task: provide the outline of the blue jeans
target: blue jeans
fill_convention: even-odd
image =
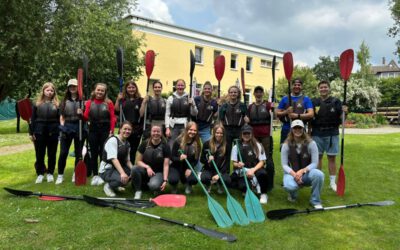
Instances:
[[[293,199],[297,199],[298,195],[297,191],[300,187],[304,186],[311,186],[311,195],[310,202],[312,205],[321,204],[320,194],[323,186],[324,180],[324,176],[323,172],[317,169],[313,169],[307,173],[303,175],[302,179],[303,183],[301,186],[298,185],[294,178],[294,177],[289,174],[284,174],[283,181],[283,186],[286,191],[290,194]]]

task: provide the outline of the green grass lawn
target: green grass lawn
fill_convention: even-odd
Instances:
[[[252,223],[247,227],[234,226],[228,229],[221,229],[217,227],[208,210],[206,199],[199,186],[196,186],[192,195],[187,196],[187,204],[185,208],[149,208],[144,211],[169,218],[197,224],[209,228],[233,234],[238,238],[236,243],[228,243],[207,237],[194,231],[153,219],[110,209],[95,207],[79,201],[41,201],[34,197],[28,198],[21,198],[10,195],[4,191],[0,191],[0,210],[2,214],[0,222],[0,240],[2,249],[173,249],[361,249],[398,249],[400,245],[399,207],[400,209],[399,189],[400,169],[398,165],[398,147],[400,143],[400,134],[384,135],[346,135],[345,169],[347,181],[345,197],[340,198],[328,188],[327,170],[325,165],[326,181],[322,195],[323,205],[328,206],[386,200],[394,200],[396,205],[384,207],[366,207],[342,210],[329,211],[307,215],[296,215],[280,221],[271,221],[267,219],[264,223]],[[77,187],[70,182],[73,158],[70,157],[66,171],[66,182],[58,186],[53,183],[33,184],[36,178],[33,166],[34,160],[34,151],[26,152],[0,157],[0,187],[6,187],[59,194],[104,196],[102,188],[89,186]],[[308,202],[311,188],[302,188],[298,203],[292,204],[286,200],[287,194],[282,188],[282,170],[279,163],[279,151],[275,150],[274,155],[276,166],[275,188],[269,195],[269,203],[263,207],[265,211],[284,208],[304,209],[309,207]],[[226,196],[213,193],[214,197],[225,207]],[[243,202],[240,192],[232,192],[238,201]],[[38,223],[28,223],[24,219],[37,219]],[[275,149],[279,138],[278,132],[275,132]],[[130,196],[132,188],[128,188],[124,196]],[[145,193],[145,197],[150,197],[150,193]]]
[[[27,122],[21,119],[20,124],[20,133],[16,134],[16,119],[11,119],[13,120],[0,121],[0,147],[5,146],[10,146],[14,145],[25,144],[30,142],[28,134],[28,127]]]

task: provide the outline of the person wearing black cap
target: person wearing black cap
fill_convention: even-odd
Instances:
[[[311,186],[311,191],[310,204],[314,206],[314,208],[318,209],[322,208],[320,196],[324,181],[324,174],[317,168],[318,162],[318,149],[316,144],[304,130],[304,123],[300,120],[294,120],[291,124],[291,130],[281,149],[281,163],[284,171],[283,182],[283,187],[288,193],[288,200],[291,202],[296,202],[298,195],[297,190],[303,186]]]
[[[266,193],[270,185],[268,182],[268,173],[264,166],[267,159],[265,152],[261,144],[257,142],[253,135],[253,128],[249,125],[245,124],[241,129],[240,140],[232,149],[231,158],[233,162],[234,171],[231,176],[232,186],[244,192],[246,189],[245,181],[243,175],[243,171],[255,187],[257,187],[257,192],[260,193],[260,203],[266,204],[268,200],[268,197]],[[241,162],[240,155],[243,160]]]
[[[281,131],[281,137],[280,141],[281,145],[282,145],[290,131],[290,120],[301,119],[304,123],[312,119],[314,115],[313,105],[310,98],[302,94],[302,88],[303,82],[298,78],[293,80],[291,94],[291,101],[290,105],[288,96],[284,96],[280,102],[276,110],[276,115],[283,123]]]

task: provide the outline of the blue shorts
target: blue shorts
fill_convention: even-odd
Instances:
[[[338,155],[339,149],[339,135],[334,135],[336,136],[326,136],[322,137],[318,136],[313,136],[312,138],[316,143],[318,148],[319,154],[319,155],[323,155],[325,151],[328,156],[334,156]]]

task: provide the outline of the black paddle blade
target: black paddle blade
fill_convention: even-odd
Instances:
[[[30,191],[17,190],[5,187],[4,186],[4,190],[5,190],[10,193],[17,196],[27,196],[34,195],[34,193]]]
[[[199,232],[205,235],[222,240],[230,242],[235,242],[237,238],[233,235],[228,234],[216,231],[209,229],[196,225],[194,225],[194,229]]]
[[[115,207],[117,206],[113,204],[104,200],[97,199],[97,198],[85,195],[83,195],[83,199],[88,203],[96,206],[107,207]]]
[[[190,77],[194,76],[193,75],[193,74],[195,67],[195,57],[191,49],[190,52]]]
[[[138,208],[150,208],[155,206],[155,203],[148,201],[112,201],[112,203],[119,204],[131,207]]]
[[[369,203],[363,204],[361,205],[377,206],[387,206],[392,205],[396,202],[389,200],[387,201],[371,202]]]
[[[269,211],[265,214],[268,216],[266,217],[272,220],[278,220],[283,219],[287,217],[295,214],[299,212],[298,211],[297,209],[281,209],[277,210],[273,210]]]

